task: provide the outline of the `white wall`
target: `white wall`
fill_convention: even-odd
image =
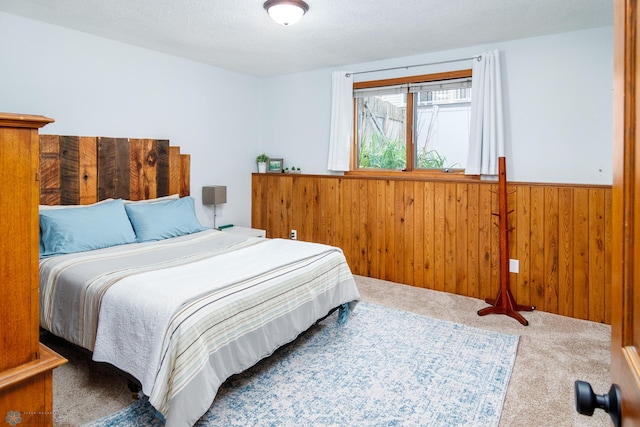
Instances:
[[[504,86],[506,133],[507,176],[510,181],[597,184],[612,184],[613,27],[595,29],[506,42],[364,64],[354,64],[338,68],[343,70],[360,71],[470,57],[490,49],[501,49]],[[263,80],[264,99],[262,149],[272,156],[285,158],[285,166],[297,165],[306,173],[326,174],[330,115],[331,68],[310,72],[275,77]],[[360,81],[419,74],[471,67],[471,61],[459,63],[356,75],[355,80]]]
[[[49,134],[151,138],[169,139],[172,145],[180,146],[182,152],[191,154],[191,193],[195,198],[200,222],[211,226],[212,209],[201,205],[201,186],[206,185],[227,185],[227,204],[219,206],[217,224],[231,223],[250,226],[250,172],[254,170],[260,135],[260,107],[244,100],[255,98],[261,87],[259,79],[55,26],[0,12],[0,111],[43,115],[56,120],[40,131]],[[246,123],[259,123],[253,127]]]
[[[284,157],[286,166],[298,166],[306,173],[326,174],[330,115],[331,69],[260,79],[0,12],[0,111],[45,115],[57,121],[43,128],[43,133],[56,134],[164,138],[191,155],[191,187],[201,222],[210,226],[212,211],[200,204],[202,185],[224,184],[228,185],[228,203],[218,208],[218,224],[250,225],[251,174],[255,169],[255,156],[265,150],[271,157]],[[613,28],[601,28],[363,64],[355,64],[338,68],[358,71],[468,57],[489,49],[502,50],[505,91],[508,179],[514,181],[602,184],[612,184],[612,118]],[[357,81],[433,72],[453,69],[449,64],[398,71],[356,75]],[[458,68],[470,68],[470,62],[454,64]]]

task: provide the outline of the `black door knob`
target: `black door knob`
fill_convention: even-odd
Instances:
[[[619,387],[614,383],[607,394],[597,395],[593,392],[591,385],[587,382],[577,380],[575,383],[575,389],[576,409],[578,413],[589,416],[592,416],[596,408],[602,409],[609,414],[613,423],[614,427],[621,427],[621,399]]]

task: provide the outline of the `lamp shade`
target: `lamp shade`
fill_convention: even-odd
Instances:
[[[302,0],[268,0],[264,4],[265,9],[273,20],[281,25],[288,26],[292,25],[299,21],[305,13],[309,10],[309,6]]]
[[[213,186],[202,186],[202,203],[206,205],[213,205],[222,204],[226,203],[227,199],[227,192],[226,186],[217,185]]]

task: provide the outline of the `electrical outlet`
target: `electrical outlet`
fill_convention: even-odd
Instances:
[[[293,229],[292,229],[290,233],[290,239],[295,240],[297,240],[297,230]]]
[[[519,260],[514,259],[510,259],[509,262],[509,271],[512,273],[519,273]]]

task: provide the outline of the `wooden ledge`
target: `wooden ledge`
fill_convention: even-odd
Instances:
[[[41,128],[50,123],[54,122],[55,120],[44,116],[9,113],[0,112],[0,127],[32,128]]]
[[[63,364],[67,363],[67,359],[59,355],[41,343],[39,346],[39,357],[32,361],[10,369],[0,372],[0,390],[12,386],[37,375],[51,370]]]

